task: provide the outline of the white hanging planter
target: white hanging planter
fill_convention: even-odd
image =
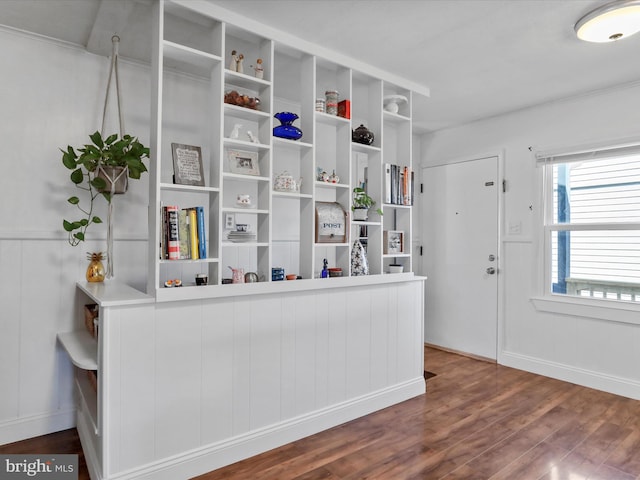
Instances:
[[[100,191],[112,194],[125,194],[128,188],[128,167],[116,166],[99,166],[97,170],[96,176],[106,181],[106,187]]]

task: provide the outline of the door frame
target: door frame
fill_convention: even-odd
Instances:
[[[504,223],[504,196],[509,193],[509,185],[505,178],[505,151],[502,149],[497,152],[493,152],[446,159],[427,165],[424,161],[420,163],[421,182],[423,182],[426,169],[454,164],[465,163],[495,157],[497,158],[498,199],[497,216],[497,272],[498,276],[497,287],[496,310],[497,314],[496,325],[496,362],[501,365],[504,349],[503,341],[504,337],[504,313],[505,309],[504,294],[505,290],[503,249]],[[424,240],[426,227],[424,220],[420,218],[420,236]],[[424,255],[420,263],[421,274],[424,274]],[[425,211],[422,203],[418,215]],[[425,288],[429,288],[428,278],[425,284]],[[421,195],[421,202],[425,202],[425,197]],[[423,320],[426,329],[426,316]]]

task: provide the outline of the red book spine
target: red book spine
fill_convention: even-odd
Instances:
[[[167,244],[168,260],[176,260],[180,259],[180,248],[178,230],[179,232],[178,219],[178,206],[166,206],[167,220]]]

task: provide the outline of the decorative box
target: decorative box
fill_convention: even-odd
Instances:
[[[272,281],[277,281],[284,280],[284,268],[272,268]]]
[[[85,327],[92,337],[97,338],[98,336],[98,320],[99,308],[97,304],[89,304],[84,306],[84,313]]]
[[[343,100],[338,103],[338,116],[348,119],[352,118],[351,117],[351,107],[350,100]]]
[[[97,393],[98,381],[97,376],[98,372],[94,370],[88,370],[86,371],[89,382],[93,390],[93,391]]]

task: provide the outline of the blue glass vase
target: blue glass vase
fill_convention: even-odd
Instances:
[[[280,121],[281,125],[274,127],[273,132],[274,136],[291,140],[298,140],[303,136],[303,132],[297,127],[291,124],[299,118],[297,114],[290,112],[279,112],[273,116]]]

